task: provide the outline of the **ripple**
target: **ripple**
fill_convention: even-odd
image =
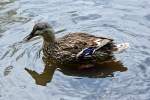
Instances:
[[[4,76],[10,75],[9,74],[13,68],[13,66],[9,66],[5,68],[4,72]]]
[[[144,62],[145,64],[150,65],[150,57],[146,58]]]
[[[144,17],[149,21],[150,21],[150,14],[149,14]]]
[[[82,21],[91,20],[95,20],[101,18],[101,15],[95,14],[89,14],[86,16],[81,16],[75,17],[71,20],[74,20],[72,21],[76,23]],[[78,16],[74,14],[73,14],[73,16]]]

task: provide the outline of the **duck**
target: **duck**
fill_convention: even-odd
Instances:
[[[99,62],[104,61],[110,58],[114,53],[115,52],[120,52],[125,50],[129,47],[129,43],[126,43],[116,44],[112,38],[97,36],[88,33],[78,32],[68,33],[68,34],[59,38],[56,38],[55,35],[56,32],[55,32],[50,24],[46,22],[39,22],[35,24],[31,32],[28,36],[26,36],[24,40],[26,41],[30,41],[33,38],[39,36],[43,38],[43,48],[42,46],[43,53],[45,58],[50,60],[55,63],[61,64],[72,63],[86,62],[101,61]]]

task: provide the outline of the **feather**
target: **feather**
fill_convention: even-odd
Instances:
[[[87,48],[86,48],[79,52],[76,56],[76,58],[79,58],[77,59],[82,58],[91,57],[94,52],[95,52],[95,48],[93,47],[89,47]]]

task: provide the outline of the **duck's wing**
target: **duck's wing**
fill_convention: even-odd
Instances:
[[[111,44],[113,40],[109,38],[101,37],[96,37],[96,36],[84,33],[71,33],[67,35],[59,39],[58,39],[57,43],[58,41],[59,49],[62,51],[67,51],[71,53],[72,54],[76,54],[78,55],[83,53],[83,51],[86,55],[86,52],[90,54],[92,54],[94,51],[99,49],[108,44]]]

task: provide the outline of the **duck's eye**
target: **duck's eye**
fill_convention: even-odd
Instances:
[[[39,27],[35,30],[43,30],[43,28]]]

